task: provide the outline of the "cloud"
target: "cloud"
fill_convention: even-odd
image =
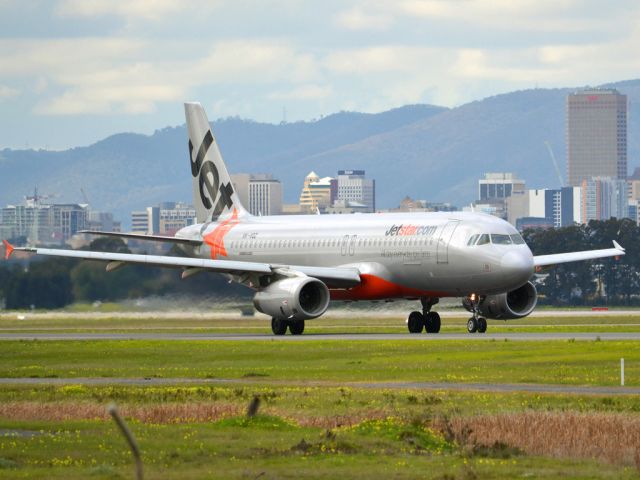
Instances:
[[[396,15],[440,21],[450,21],[458,26],[465,24],[478,28],[492,28],[504,31],[512,31],[521,34],[525,31],[534,32],[561,32],[565,34],[573,32],[582,32],[593,29],[608,30],[612,28],[611,17],[628,14],[628,8],[620,9],[613,6],[604,14],[601,4],[597,3],[594,7],[584,0],[446,0],[404,0],[399,3],[395,11]]]
[[[389,28],[393,21],[393,16],[380,13],[378,14],[364,11],[360,8],[354,8],[349,10],[343,11],[337,14],[335,20],[338,25],[349,30],[385,30]]]
[[[640,41],[637,7],[602,9],[595,0],[440,0],[399,0],[395,2],[367,2],[356,0],[314,6],[308,16],[299,19],[296,0],[276,0],[259,10],[240,2],[229,2],[221,9],[222,0],[183,3],[176,0],[61,0],[54,9],[61,31],[71,32],[74,22],[109,16],[145,24],[92,37],[62,38],[0,38],[0,76],[6,84],[31,86],[36,113],[49,115],[98,114],[142,114],[156,111],[164,103],[180,101],[208,91],[226,99],[224,113],[258,117],[282,100],[309,101],[317,108],[381,110],[406,103],[427,102],[451,106],[503,91],[535,86],[581,85],[637,76],[640,66],[635,54]],[[263,17],[257,23],[246,16],[257,10]],[[531,40],[519,41],[532,31],[542,31]],[[307,119],[321,113],[305,107]],[[565,30],[584,32],[579,35],[563,35]],[[95,23],[113,24],[112,19]]]
[[[158,103],[180,101],[188,97],[194,88],[205,85],[229,86],[236,89],[247,86],[284,85],[293,87],[289,94],[299,98],[326,95],[320,88],[303,87],[296,91],[296,86],[318,79],[318,65],[314,55],[299,52],[284,42],[265,39],[216,42],[205,55],[199,55],[199,47],[193,42],[149,42],[134,38],[75,38],[71,39],[18,41],[14,40],[0,41],[0,76],[20,78],[26,75],[35,79],[36,91],[53,95],[39,100],[34,110],[36,114],[51,115],[98,114],[126,113],[135,114],[154,112]],[[180,53],[163,57],[159,51]]]
[[[0,85],[0,100],[8,99],[19,95],[20,91],[16,89],[9,87],[5,85]]]
[[[424,47],[417,47],[405,45],[382,45],[378,46],[334,51],[326,56],[323,63],[330,71],[345,74],[370,74],[379,73],[387,75],[397,73],[415,72],[426,66],[432,67],[434,65],[442,64],[442,60],[447,57],[447,49]]]
[[[108,15],[123,17],[127,19],[139,19],[155,21],[184,9],[184,2],[176,0],[126,0],[122,1],[114,0],[64,0],[57,6],[57,13],[62,16],[77,17],[96,17]]]
[[[316,62],[312,55],[305,53],[300,53],[286,43],[267,39],[250,40],[226,41],[216,43],[206,56],[187,65],[185,71],[186,75],[192,75],[196,81],[247,83],[253,84],[257,83],[261,84],[280,81],[287,82],[303,82],[313,78],[316,73]]]
[[[286,92],[277,92],[273,93],[268,96],[269,99],[280,100],[315,100],[328,98],[332,95],[333,91],[332,87],[329,85],[321,85],[312,84],[301,86]]]
[[[186,97],[182,89],[164,85],[147,84],[143,85],[93,86],[89,88],[79,87],[66,90],[63,94],[53,98],[37,106],[35,112],[42,115],[65,115],[118,113],[135,114],[150,113],[156,110],[156,102],[169,101],[180,101]]]
[[[106,66],[126,62],[139,57],[150,46],[148,41],[133,38],[85,37],[86,38],[36,39],[0,39],[0,75],[11,76],[54,75],[65,72],[71,73],[96,71]]]

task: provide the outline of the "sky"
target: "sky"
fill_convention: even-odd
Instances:
[[[152,133],[155,129],[184,124],[183,101],[201,101],[212,119],[234,116],[272,123],[313,120],[340,110],[378,112],[408,104],[423,103],[452,107],[501,93],[529,88],[580,87],[640,77],[640,3],[636,0],[443,0],[335,0],[313,1],[291,0],[0,0],[0,148],[37,148],[60,149],[91,144],[116,132]]]

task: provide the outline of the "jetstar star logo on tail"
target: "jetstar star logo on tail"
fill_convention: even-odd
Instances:
[[[237,209],[234,208],[232,216],[228,219],[219,223],[219,225],[210,233],[204,236],[203,241],[211,247],[211,258],[214,259],[219,256],[227,257],[227,252],[224,245],[224,238],[233,227],[239,223]]]

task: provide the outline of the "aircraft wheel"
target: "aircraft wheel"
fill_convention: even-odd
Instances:
[[[478,327],[477,331],[480,333],[485,333],[487,329],[487,320],[484,318],[480,317],[479,319],[478,317]]]
[[[478,329],[478,321],[473,317],[472,317],[468,320],[467,325],[467,329],[469,333],[475,333]]]
[[[305,324],[304,320],[298,320],[300,321],[295,321],[289,322],[289,330],[292,335],[300,335],[304,332]]]
[[[287,327],[287,321],[284,319],[273,317],[271,323],[272,332],[276,335],[283,335],[286,333]]]
[[[407,325],[408,325],[408,329],[410,333],[421,333],[423,329],[424,325],[424,319],[423,314],[417,311],[414,311],[409,314]]]
[[[428,312],[425,316],[425,325],[427,333],[439,333],[441,326],[441,318],[437,312]]]

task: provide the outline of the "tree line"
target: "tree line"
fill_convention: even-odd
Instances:
[[[6,309],[52,308],[61,308],[74,302],[114,301],[172,294],[181,294],[195,296],[203,296],[219,295],[220,297],[251,298],[250,290],[238,284],[229,284],[225,278],[218,274],[203,272],[183,280],[180,277],[180,270],[136,265],[128,265],[108,273],[105,270],[105,262],[91,261],[63,258],[34,256],[28,261],[4,262],[0,269],[0,298],[4,298]],[[96,251],[105,251],[121,253],[131,253],[122,239],[100,238],[93,241],[86,249]],[[172,248],[166,255],[181,255],[177,248]]]
[[[32,257],[29,261],[3,262],[0,268],[0,298],[4,298],[6,309],[43,308],[59,308],[75,302],[112,301],[170,294],[229,297],[251,299],[252,292],[241,285],[231,284],[221,275],[204,272],[184,280],[180,279],[179,270],[129,265],[106,274],[104,262],[81,261],[73,259]],[[523,236],[534,255],[538,255],[613,247],[612,240],[617,240],[626,250],[626,255],[616,259],[612,258],[564,264],[546,268],[535,274],[533,278],[540,295],[539,303],[553,305],[640,305],[640,228],[630,219],[612,219],[605,221],[592,221],[587,224],[547,230],[539,229],[524,231]],[[90,243],[89,250],[131,253],[121,239],[100,238]],[[175,246],[167,255],[181,255]]]
[[[544,269],[535,275],[536,286],[540,295],[540,303],[554,305],[640,305],[640,228],[630,219],[612,219],[604,221],[591,221],[585,225],[577,225],[556,229],[538,229],[524,231],[523,236],[534,255],[540,255],[584,250],[613,248],[612,240],[616,240],[626,251],[626,255],[620,257],[562,264]]]

